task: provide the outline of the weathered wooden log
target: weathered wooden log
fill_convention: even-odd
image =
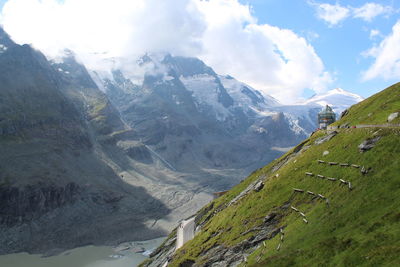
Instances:
[[[348,186],[349,190],[352,190],[352,187],[351,182],[348,182]]]
[[[283,241],[284,237],[284,235],[281,235],[280,238],[281,241]]]
[[[293,188],[294,192],[296,192],[303,193],[304,191],[304,190],[296,188]]]
[[[318,197],[322,199],[326,199],[326,197],[321,194],[318,194]]]
[[[357,168],[361,168],[360,167],[359,165],[352,164],[351,167]]]
[[[292,206],[291,205],[291,209],[297,212],[300,211],[298,209]]]
[[[327,164],[332,165],[338,165],[338,163],[336,162],[330,162]]]
[[[314,174],[309,172],[305,172],[306,175],[310,176],[314,176]]]
[[[264,240],[263,242],[263,246],[266,247],[266,244]]]
[[[340,163],[340,166],[345,167],[349,166],[349,164],[347,163]]]
[[[347,183],[345,180],[341,179],[340,178],[340,182],[344,184],[348,184]]]
[[[307,219],[303,218],[303,220],[307,225],[308,223]]]
[[[325,176],[318,174],[317,177],[321,178],[325,178]]]
[[[276,249],[278,251],[279,251],[281,247],[281,243],[279,243]]]
[[[306,215],[304,213],[300,212],[299,213],[302,217],[306,217]]]
[[[307,193],[311,195],[315,195],[315,193],[310,191],[307,191]]]
[[[317,160],[319,164],[320,163],[327,163],[325,161],[321,160]]]
[[[328,177],[327,179],[331,181],[336,181],[338,179],[336,178]]]

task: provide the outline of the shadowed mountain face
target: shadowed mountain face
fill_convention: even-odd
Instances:
[[[52,248],[71,248],[79,245],[115,243],[125,240],[144,239],[163,234],[159,229],[149,230],[144,223],[167,215],[169,210],[161,201],[154,198],[143,187],[133,186],[123,181],[119,175],[107,160],[107,154],[118,149],[116,142],[122,139],[121,135],[133,135],[119,118],[119,114],[112,106],[105,95],[99,91],[84,68],[75,62],[72,57],[66,59],[62,65],[50,64],[42,54],[27,45],[20,46],[13,43],[1,29],[0,41],[4,48],[0,55],[0,138],[0,230],[0,254],[19,251],[42,252]],[[140,144],[130,146],[132,155],[140,158],[134,150],[141,148]],[[63,66],[66,71],[59,71]],[[144,150],[142,157],[147,157]]]

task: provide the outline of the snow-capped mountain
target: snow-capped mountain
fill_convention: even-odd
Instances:
[[[219,180],[219,185],[213,185],[221,189],[233,183],[245,173],[270,161],[287,148],[304,139],[317,128],[317,114],[326,103],[331,104],[338,112],[363,99],[358,96],[337,88],[322,95],[317,95],[306,101],[295,105],[283,105],[272,97],[263,95],[258,91],[228,75],[224,76],[219,75],[202,61],[196,58],[181,57],[168,54],[147,54],[136,62],[136,66],[130,65],[130,71],[125,68],[113,69],[106,73],[92,70],[92,78],[116,106],[125,122],[135,130],[139,140],[163,159],[172,169],[183,172],[192,173],[215,169],[220,171],[229,169],[246,170],[230,181]]]
[[[336,88],[326,92],[327,93],[318,94],[313,96],[302,103],[304,105],[316,105],[323,106],[328,105],[332,107],[335,113],[339,114],[350,106],[355,104],[364,100],[364,98],[358,95],[344,90],[340,88]]]
[[[273,110],[281,112],[287,117],[293,126],[291,127],[299,132],[303,131],[309,134],[317,128],[317,114],[327,105],[331,106],[337,115],[338,118],[345,109],[363,100],[362,96],[337,88],[320,94],[317,94],[306,100],[293,105],[281,105],[273,108]]]
[[[272,147],[290,147],[307,136],[315,127],[302,124],[302,120],[290,116],[280,110],[281,104],[272,97],[264,96],[255,89],[229,76],[221,76],[203,62],[196,58],[178,57],[167,54],[154,56],[149,54],[142,57],[138,64],[144,71],[141,79],[131,77],[129,71],[122,69],[113,69],[110,75],[104,75],[100,72],[92,72],[93,78],[104,91],[119,110],[123,118],[137,133],[141,141],[157,153],[177,170],[185,172],[195,172],[206,169],[239,169],[247,172],[270,161],[283,152]],[[228,183],[220,179],[221,188]],[[229,183],[234,183],[235,177]],[[237,179],[243,175],[239,173]]]
[[[274,97],[265,96],[255,89],[229,76],[221,76],[199,59],[175,56],[168,54],[146,54],[137,63],[136,68],[141,68],[135,75],[123,68],[110,71],[111,75],[93,71],[93,78],[104,91],[119,110],[126,123],[136,131],[141,141],[168,162],[174,169],[185,172],[195,172],[205,169],[245,169],[250,170],[269,161],[283,151],[274,149],[289,147],[306,137],[317,128],[316,117],[321,108],[320,103],[309,102],[291,106],[281,105]],[[336,98],[327,98],[323,96],[314,96],[320,101],[328,99],[335,103]],[[345,107],[357,101],[342,102],[339,107]],[[138,77],[138,73],[142,73],[143,77]]]

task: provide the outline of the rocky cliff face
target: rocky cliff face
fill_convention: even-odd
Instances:
[[[111,161],[110,153],[124,152],[116,143],[132,136],[132,131],[119,119],[119,115],[103,93],[98,90],[84,67],[75,62],[73,57],[66,58],[62,66],[57,64],[50,64],[44,56],[27,45],[20,46],[13,43],[2,30],[0,39],[6,49],[0,54],[0,138],[1,155],[0,160],[0,253],[7,253],[19,251],[42,252],[52,248],[69,248],[85,244],[101,244],[146,238],[162,235],[162,229],[148,229],[145,222],[156,220],[166,215],[170,211],[163,203],[150,195],[143,188],[124,182],[115,166],[123,163]],[[133,144],[127,154],[133,157],[146,159],[149,153],[138,143],[138,152]],[[59,71],[63,66],[66,71]]]
[[[30,222],[32,219],[37,218],[53,210],[66,205],[72,204],[76,201],[79,194],[79,185],[72,183],[70,183],[63,187],[53,185],[51,186],[44,186],[39,184],[35,185],[29,185],[22,187],[4,186],[0,187],[0,209],[3,215],[1,218],[0,224],[9,227],[22,223]]]

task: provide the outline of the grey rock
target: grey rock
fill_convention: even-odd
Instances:
[[[227,206],[230,206],[237,203],[244,197],[247,195],[252,191],[257,191],[257,188],[259,188],[258,192],[260,190],[261,190],[264,185],[264,182],[265,176],[259,178],[259,179],[248,185],[248,187],[237,195],[236,197],[231,200]]]
[[[332,131],[332,132],[324,136],[317,139],[316,139],[314,143],[317,145],[319,145],[326,142],[330,140],[338,134],[338,132],[336,131]]]
[[[264,223],[268,223],[272,221],[277,215],[277,214],[273,212],[269,214],[264,218]]]
[[[255,185],[253,190],[257,192],[259,192],[264,186],[264,182],[262,181],[260,181]]]
[[[341,113],[340,118],[341,118],[345,117],[348,113],[348,109],[346,109]]]
[[[350,124],[348,123],[347,123],[340,125],[339,129],[340,128],[345,129],[347,128],[350,128]]]
[[[398,116],[399,118],[399,112],[395,112],[393,113],[392,113],[388,116],[387,121],[390,122],[397,118]]]
[[[370,138],[362,142],[358,147],[360,152],[364,152],[369,150],[372,149],[381,138],[382,137],[378,136],[374,138]]]

